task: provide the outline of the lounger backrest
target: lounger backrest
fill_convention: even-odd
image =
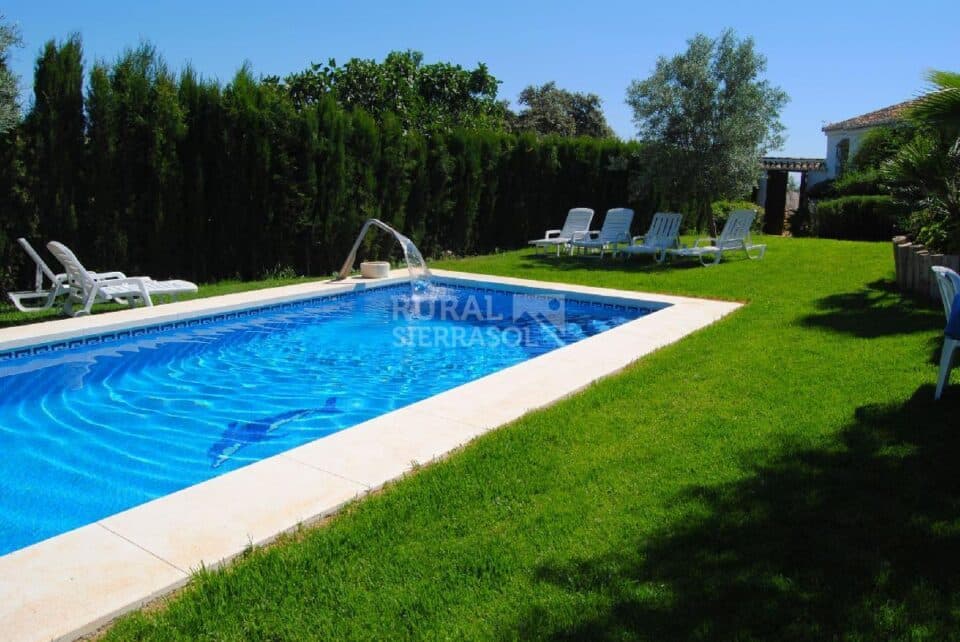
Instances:
[[[680,225],[682,220],[682,214],[676,213],[658,212],[654,216],[649,229],[644,238],[644,244],[655,247],[666,248],[674,246],[678,238]]]
[[[960,274],[949,268],[941,266],[931,266],[936,276],[946,317],[949,321],[953,301],[958,291],[960,291]]]
[[[756,215],[755,211],[747,210],[739,210],[731,212],[718,239],[718,246],[722,248],[731,247],[738,247],[749,238],[751,226]]]
[[[607,211],[603,225],[600,231],[599,240],[605,243],[630,241],[630,229],[634,214],[634,210],[627,208],[615,208]]]
[[[43,289],[43,276],[45,275],[52,283],[56,283],[56,276],[50,268],[29,243],[26,239],[21,237],[17,239],[18,243],[37,266],[35,278],[35,286],[38,291]]]
[[[594,210],[589,208],[574,208],[569,211],[561,232],[561,237],[566,238],[572,238],[575,233],[582,233],[588,231],[594,215]]]
[[[84,267],[79,261],[72,251],[63,244],[56,241],[52,241],[47,244],[48,249],[60,263],[64,266],[68,279],[71,284],[81,288],[85,292],[89,292],[94,286],[95,281],[93,277]]]

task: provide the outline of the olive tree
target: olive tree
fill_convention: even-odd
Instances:
[[[759,178],[758,160],[769,150],[781,147],[784,140],[780,112],[788,100],[787,93],[763,79],[767,59],[756,51],[752,38],[739,39],[732,30],[726,30],[716,39],[699,34],[689,40],[687,51],[671,58],[659,57],[652,75],[644,80],[634,80],[627,89],[627,102],[632,108],[640,140],[649,144],[656,157],[661,190],[675,201],[672,206],[696,207],[699,225],[711,217],[710,202],[717,199],[743,197]]]
[[[19,107],[17,102],[18,90],[18,78],[9,67],[8,60],[10,48],[23,45],[20,34],[16,27],[6,23],[0,15],[0,134],[7,132],[19,122]]]

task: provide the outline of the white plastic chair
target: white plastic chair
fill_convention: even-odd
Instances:
[[[618,250],[619,252],[630,255],[647,254],[652,254],[658,263],[664,262],[667,256],[667,249],[679,247],[679,232],[683,214],[678,213],[657,212],[654,216],[649,229],[645,235],[633,237],[631,244]]]
[[[588,232],[595,210],[588,208],[572,208],[568,213],[562,229],[546,230],[544,238],[528,241],[537,248],[546,248],[555,247],[557,256],[559,256],[561,248],[569,245],[571,241],[584,237]]]
[[[949,323],[952,310],[952,304],[956,295],[960,290],[960,274],[948,268],[941,266],[931,266],[936,277],[946,318]],[[935,393],[935,400],[939,400],[946,385],[952,365],[954,354],[960,347],[960,340],[945,335],[941,355],[938,378]]]
[[[601,259],[608,248],[615,253],[619,244],[629,244],[631,240],[630,229],[635,211],[628,208],[614,208],[607,211],[602,228],[598,231],[591,231],[585,236],[578,240],[573,240],[570,244],[572,253],[577,247],[585,252],[591,249],[599,250]]]
[[[59,242],[52,241],[47,244],[47,248],[64,267],[68,278],[69,290],[63,309],[66,314],[73,316],[89,314],[94,303],[112,300],[125,299],[132,307],[138,298],[145,306],[153,306],[151,295],[166,295],[174,297],[180,294],[197,292],[198,287],[191,282],[179,280],[156,281],[147,277],[128,277],[105,280],[97,280],[92,273],[85,269],[71,250]],[[73,309],[75,303],[80,303],[82,307],[78,310]]]
[[[761,259],[765,256],[766,244],[752,244],[750,228],[757,213],[750,210],[737,210],[730,214],[718,238],[704,238],[698,239],[693,247],[672,249],[667,252],[674,256],[699,258],[702,265],[715,265],[719,263],[724,252],[743,250],[749,259]],[[751,251],[759,252],[751,255]]]
[[[42,311],[51,308],[58,297],[67,293],[69,289],[67,275],[63,273],[54,274],[52,270],[26,239],[21,237],[17,239],[18,243],[35,264],[35,285],[34,290],[8,292],[8,296],[17,309],[24,312]],[[99,281],[120,278],[126,278],[122,272],[114,272],[100,273],[90,272],[92,278]],[[25,301],[34,301],[43,300],[40,305],[25,305]],[[45,284],[45,280],[50,282],[49,288]]]

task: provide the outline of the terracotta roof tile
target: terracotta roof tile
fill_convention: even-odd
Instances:
[[[824,132],[836,130],[845,130],[869,127],[897,122],[902,116],[903,112],[915,102],[915,100],[909,100],[855,117],[826,125],[822,129]]]

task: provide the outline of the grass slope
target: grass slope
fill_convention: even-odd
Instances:
[[[268,640],[441,638],[680,639],[956,639],[960,634],[960,575],[955,571],[960,532],[960,475],[956,475],[960,394],[956,382],[937,405],[932,398],[943,313],[904,302],[890,290],[891,260],[889,245],[771,238],[766,261],[727,261],[715,268],[544,258],[521,252],[449,262],[451,269],[602,286],[744,300],[750,304],[726,320],[641,360],[621,374],[480,440],[442,464],[435,465],[354,506],[323,528],[305,530],[281,545],[251,553],[224,571],[199,573],[192,585],[161,608],[127,616],[106,634],[108,640]]]

